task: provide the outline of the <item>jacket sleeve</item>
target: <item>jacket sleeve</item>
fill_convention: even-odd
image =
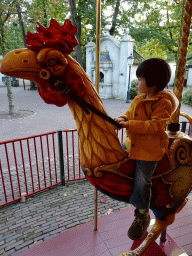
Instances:
[[[131,111],[130,106],[128,110],[124,115],[119,116],[119,118],[125,118],[126,122],[127,121],[130,119],[130,115]]]
[[[151,116],[151,120],[144,121],[140,120],[129,120],[129,133],[136,134],[153,134],[158,133],[166,128],[170,120],[172,112],[172,102],[167,99],[161,99],[155,104],[157,104]]]
[[[123,115],[119,116],[119,118],[125,118],[127,122],[128,121],[129,121],[131,117],[132,107],[134,105],[135,99],[137,97],[135,97],[132,102],[126,113]]]

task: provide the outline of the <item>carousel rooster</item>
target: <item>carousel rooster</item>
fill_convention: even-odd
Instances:
[[[87,75],[82,67],[69,55],[78,43],[75,37],[77,30],[71,23],[70,20],[66,20],[64,25],[60,26],[56,20],[52,19],[48,28],[46,28],[37,23],[36,29],[36,33],[27,32],[26,41],[27,49],[19,49],[9,52],[2,60],[0,69],[1,73],[11,76],[30,80],[35,82],[38,86],[38,90],[40,95],[45,102],[49,104],[54,104],[61,107],[68,103],[76,122],[79,139],[80,155],[81,166],[88,180],[97,188],[104,193],[116,199],[129,203],[129,199],[133,191],[135,164],[133,160],[129,159],[129,153],[121,147],[114,125],[115,124],[107,114],[100,98],[92,82]],[[152,192],[151,209],[154,213],[156,217],[156,222],[150,232],[151,236],[146,238],[145,247],[150,245],[166,227],[174,221],[175,213],[182,209],[186,202],[186,197],[191,190],[192,180],[191,139],[186,135],[178,131],[176,136],[169,135],[169,149],[163,158],[159,163],[152,177]],[[143,246],[141,248],[133,252],[129,255],[144,255]]]

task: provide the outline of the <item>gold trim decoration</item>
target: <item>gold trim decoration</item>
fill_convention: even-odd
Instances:
[[[86,172],[89,177],[95,176],[96,178],[100,178],[102,177],[104,172],[110,172],[126,178],[134,180],[132,179],[135,179],[125,174],[120,172],[121,171],[117,171],[120,169],[121,165],[126,163],[128,161],[128,157],[127,157],[115,164],[108,165],[104,165],[97,167],[93,170],[90,170],[92,169],[86,167],[82,167],[83,171]]]
[[[180,115],[181,116],[185,117],[187,120],[188,118],[188,120],[192,126],[192,117],[189,115],[183,112],[181,112]]]
[[[191,153],[191,149],[192,141],[188,138],[178,138],[174,140],[169,150],[168,149],[168,153],[171,169],[172,169],[179,165],[188,164],[192,164]]]
[[[165,207],[170,208],[171,208],[181,202],[183,198],[185,198],[189,193],[192,189],[192,165],[181,165],[177,167],[169,173],[165,175],[162,176],[162,179],[165,184],[170,184],[169,192],[171,199],[172,197],[172,202],[168,205]]]

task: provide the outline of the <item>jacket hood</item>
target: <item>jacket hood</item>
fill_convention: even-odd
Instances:
[[[172,115],[175,112],[179,105],[179,101],[176,96],[171,90],[167,89],[167,90],[162,91],[156,94],[150,98],[146,100],[157,100],[161,98],[165,98],[169,100],[172,104]],[[146,94],[144,93],[138,93],[138,96],[141,97],[145,98]]]
[[[179,105],[179,101],[174,93],[170,90],[165,90],[163,91],[162,91],[156,94],[157,97],[158,95],[158,98],[162,98],[162,97],[167,99],[171,101],[172,105],[172,114],[175,112]]]

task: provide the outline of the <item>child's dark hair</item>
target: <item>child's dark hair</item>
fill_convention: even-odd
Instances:
[[[147,86],[150,87],[156,86],[156,93],[157,93],[163,90],[167,85],[170,80],[171,76],[171,69],[169,65],[165,60],[158,58],[152,58],[146,60],[140,64],[136,71],[136,76],[144,78]]]

